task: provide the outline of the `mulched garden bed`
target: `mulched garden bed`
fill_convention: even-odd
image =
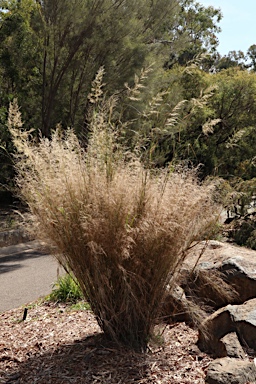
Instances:
[[[0,383],[16,383],[65,384],[72,383],[97,384],[101,383],[116,384],[144,383],[151,384],[203,384],[207,368],[211,360],[209,356],[200,352],[196,345],[197,337],[197,331],[188,327],[185,323],[181,323],[159,326],[156,330],[156,338],[155,343],[150,345],[148,353],[142,354],[133,352],[106,342],[91,311],[87,310],[74,310],[70,305],[56,304],[49,302],[40,302],[27,306],[28,312],[26,320],[22,321],[24,311],[23,307],[0,314]]]

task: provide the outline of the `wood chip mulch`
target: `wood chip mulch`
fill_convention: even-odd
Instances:
[[[13,383],[66,384],[73,383],[96,384],[129,384],[133,383],[162,384],[203,384],[207,368],[211,360],[210,357],[200,352],[196,346],[197,332],[183,323],[174,324],[158,328],[157,333],[163,330],[163,334],[158,337],[158,342],[151,346],[148,352],[144,354],[137,353],[116,347],[106,342],[103,337],[92,313],[88,310],[73,311],[70,306],[51,303],[29,305],[27,319],[22,322],[24,308],[20,308],[0,314],[0,383]]]

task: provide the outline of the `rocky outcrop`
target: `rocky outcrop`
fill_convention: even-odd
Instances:
[[[241,345],[248,351],[256,351],[256,298],[239,305],[229,305],[215,312],[204,320],[202,327],[203,331],[199,331],[198,347],[202,350],[212,354],[216,357],[221,357],[229,355],[228,351],[223,342],[223,337],[235,331]]]
[[[166,319],[172,319],[189,322],[191,319],[190,313],[200,312],[200,317],[205,316],[205,310],[209,314],[230,304],[241,304],[248,300],[256,297],[256,252],[248,249],[216,241],[210,241],[207,243],[203,242],[195,247],[184,263],[180,272],[179,286],[175,286],[173,290],[169,291],[164,302],[163,315]],[[198,261],[198,255],[204,250],[202,257]]]
[[[179,291],[182,295],[175,298],[173,308],[184,313],[189,309],[188,301],[191,305],[191,298],[200,308],[204,307],[207,313],[199,328],[198,347],[203,351],[209,353],[216,359],[209,365],[206,378],[206,384],[241,384],[256,383],[256,367],[250,356],[255,356],[256,352],[256,251],[216,241],[201,243],[193,249],[183,266],[180,273],[180,286]],[[189,322],[190,317],[188,311],[181,320]],[[200,258],[201,252],[205,251]]]
[[[256,367],[254,363],[247,360],[239,360],[232,358],[227,357],[225,358],[217,359],[211,363],[208,368],[205,382],[208,384],[241,384],[256,383]]]
[[[215,309],[220,308],[228,304],[240,304],[248,300],[256,297],[256,252],[246,248],[234,246],[230,244],[216,241],[210,241],[207,243],[203,242],[198,245],[188,257],[182,269],[183,279],[183,283],[182,287],[188,296],[193,295],[201,299],[203,303]],[[204,252],[197,264],[197,268],[192,268],[198,258],[198,256],[204,249]]]
[[[227,283],[235,287],[235,289],[238,294],[237,298],[234,300],[237,302],[242,303],[247,300],[256,297],[256,260],[252,259],[248,260],[244,259],[243,257],[238,255],[223,261],[216,266],[217,270],[223,273],[224,278]]]

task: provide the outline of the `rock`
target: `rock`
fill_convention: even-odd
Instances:
[[[177,286],[173,287],[175,288],[169,290],[165,297],[164,302],[162,306],[162,311],[161,318],[163,318],[165,322],[169,322],[170,320],[174,320],[184,322],[182,321],[188,322],[189,318],[187,314],[187,300],[184,291],[181,287]]]
[[[256,299],[252,299],[240,305],[228,305],[225,307],[218,310],[209,316],[202,324],[201,330],[199,330],[198,346],[201,350],[212,354],[216,357],[228,356],[229,350],[225,345],[221,339],[229,333],[236,332],[236,333],[241,344],[248,350],[256,351]]]
[[[230,313],[232,320],[235,325],[236,331],[241,342],[247,347],[256,351],[256,298],[246,302],[241,305],[234,305],[229,308]]]
[[[183,281],[181,285],[187,296],[196,296],[201,299],[205,304],[217,309],[228,304],[242,304],[243,302],[256,297],[256,251],[242,247],[234,246],[230,244],[216,241],[202,242],[195,247],[186,260],[182,269]],[[197,259],[202,251],[204,251],[199,260]],[[197,261],[197,268],[193,267]],[[222,295],[228,291],[228,295]],[[212,284],[211,281],[218,284]],[[233,295],[231,291],[233,288]]]
[[[224,357],[240,358],[245,359],[246,356],[244,351],[235,332],[231,332],[220,339],[221,344],[222,342],[223,348],[223,357],[226,356]]]
[[[234,287],[233,287],[225,281],[225,275],[218,271],[212,263],[208,262],[204,262],[199,264],[196,268],[191,271],[187,269],[183,268],[181,271],[181,275],[182,275],[180,284],[184,290],[185,294],[189,297],[193,298],[194,301],[200,305],[205,306],[209,308],[213,311],[237,300],[238,300],[238,295]]]
[[[254,383],[256,382],[256,367],[254,363],[246,360],[240,360],[233,358],[226,357],[224,358],[217,359],[209,364],[205,382],[208,384],[245,384],[249,382]]]
[[[230,305],[225,307],[218,310],[212,314],[204,320],[199,331],[198,343],[197,343],[200,350],[211,354],[215,357],[222,357],[227,356],[225,347],[220,340],[226,335],[231,332],[235,332],[235,327],[232,321],[228,308]]]
[[[230,284],[235,287],[235,289],[238,294],[238,299],[234,300],[238,303],[243,303],[243,302],[256,297],[256,260],[247,260],[240,256],[236,256],[225,260],[214,267],[221,272],[222,272],[226,282]]]
[[[182,267],[180,274],[179,289],[168,293],[164,302],[162,314],[166,321],[173,320],[196,324],[205,316],[205,312],[211,313],[230,304],[241,304],[245,301],[256,297],[256,252],[242,247],[235,246],[217,241],[210,241],[208,242],[202,242],[193,248]],[[198,259],[204,249],[203,256]],[[225,332],[221,337],[225,336]],[[196,262],[198,263],[195,269]]]

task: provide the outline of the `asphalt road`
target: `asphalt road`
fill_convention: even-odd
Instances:
[[[18,307],[24,304],[26,304],[50,293],[52,288],[52,284],[57,280],[59,270],[57,261],[45,251],[41,247],[40,243],[36,241],[26,243],[22,243],[17,245],[0,248],[0,312]]]

